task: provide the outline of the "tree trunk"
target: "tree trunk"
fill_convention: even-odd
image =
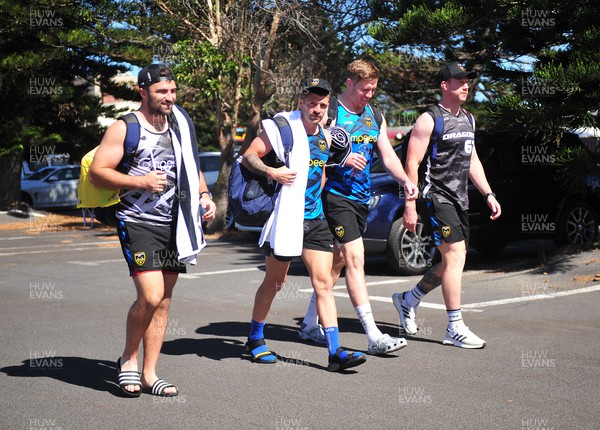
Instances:
[[[21,167],[21,153],[18,151],[12,151],[0,157],[0,170],[2,173],[3,178],[0,182],[0,209],[3,210],[15,208],[20,200],[21,187],[20,183]]]

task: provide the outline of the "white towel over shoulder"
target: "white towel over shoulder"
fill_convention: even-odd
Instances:
[[[306,189],[310,156],[307,134],[301,119],[301,112],[297,110],[290,112],[283,112],[276,115],[286,118],[290,124],[293,136],[293,146],[289,156],[289,168],[297,172],[295,182],[290,185],[283,185],[276,201],[274,210],[263,228],[259,242],[260,247],[267,241],[276,255],[288,257],[301,255],[303,246],[303,227]],[[271,119],[262,121],[263,127],[276,154],[281,160],[285,160],[283,146],[277,125]]]
[[[196,265],[196,256],[206,244],[201,227],[201,222],[199,210],[199,184],[198,161],[193,147],[196,143],[191,132],[193,125],[188,118],[178,106],[174,106],[173,111],[176,123],[171,129],[171,134],[176,161],[178,188],[180,195],[177,215],[176,242],[179,262]],[[177,128],[178,132],[172,129]]]

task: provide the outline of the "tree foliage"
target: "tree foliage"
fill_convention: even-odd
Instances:
[[[389,58],[397,54],[395,78],[387,87],[391,95],[406,93],[417,77],[425,84],[415,95],[413,107],[421,107],[424,101],[429,104],[430,94],[427,89],[436,87],[431,65],[443,61],[458,60],[468,68],[476,70],[480,75],[474,82],[481,99],[489,102],[487,117],[494,122],[489,127],[508,128],[521,133],[527,132],[539,134],[544,142],[558,142],[563,130],[598,124],[595,113],[598,104],[599,28],[597,18],[600,8],[596,2],[586,0],[574,3],[567,1],[525,0],[520,2],[483,0],[461,0],[441,1],[419,0],[413,1],[386,1],[379,4],[382,19],[370,26],[370,34],[395,52]],[[406,97],[399,96],[400,103],[406,103]]]

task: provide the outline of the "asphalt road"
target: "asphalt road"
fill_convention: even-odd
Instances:
[[[294,261],[287,285],[274,302],[266,330],[269,347],[287,359],[275,365],[258,365],[241,358],[255,291],[264,275],[263,256],[249,238],[212,241],[202,253],[198,266],[191,267],[176,287],[165,342],[159,363],[159,376],[179,386],[179,397],[157,398],[146,394],[137,399],[122,399],[116,384],[115,361],[123,349],[125,316],[135,296],[115,235],[97,231],[54,231],[48,226],[34,230],[0,231],[0,281],[2,325],[0,355],[0,429],[8,429],[364,429],[403,428],[426,429],[598,429],[600,389],[600,315],[600,281],[592,281],[599,269],[600,251],[555,255],[553,246],[545,241],[514,245],[494,259],[470,253],[462,291],[466,323],[489,344],[484,350],[465,350],[441,345],[446,318],[439,289],[428,296],[417,314],[422,334],[408,340],[408,347],[388,357],[369,357],[365,365],[343,374],[326,373],[326,349],[299,341],[296,332],[310,296],[310,284],[300,261]],[[382,331],[398,336],[398,316],[391,302],[392,293],[413,287],[418,277],[395,277],[381,260],[368,262],[367,277],[375,317]],[[366,337],[346,297],[342,277],[336,289],[342,343],[346,348],[366,350]]]

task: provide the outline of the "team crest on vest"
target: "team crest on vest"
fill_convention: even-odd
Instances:
[[[442,226],[441,230],[442,232],[443,237],[447,238],[451,233],[451,227],[449,226]]]
[[[140,251],[142,252],[138,252],[134,253],[134,260],[138,266],[142,266],[145,263],[146,259],[146,255],[144,251]]]
[[[334,230],[335,234],[340,238],[344,236],[345,232],[344,227],[342,226],[336,226]]]
[[[370,117],[365,117],[365,124],[370,127],[373,125],[372,118]]]
[[[321,139],[318,142],[318,146],[321,151],[325,151],[327,147],[326,141]]]

